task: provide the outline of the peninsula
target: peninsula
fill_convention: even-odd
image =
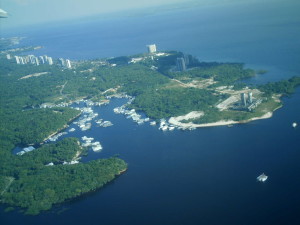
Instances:
[[[114,179],[127,169],[127,164],[117,157],[73,164],[86,150],[76,138],[66,138],[55,143],[40,144],[48,137],[62,129],[81,112],[68,106],[81,99],[100,105],[107,104],[111,96],[131,96],[125,109],[116,109],[116,112],[127,111],[132,117],[134,112],[143,111],[148,117],[146,121],[150,121],[153,125],[160,121],[162,130],[168,126],[173,129],[193,129],[198,127],[215,126],[249,122],[258,119],[269,118],[276,109],[282,106],[280,96],[292,94],[295,87],[300,84],[300,77],[294,77],[288,80],[256,86],[246,84],[243,80],[257,75],[254,70],[244,68],[243,63],[200,62],[196,57],[175,51],[156,52],[156,45],[148,45],[149,52],[132,56],[126,56],[93,60],[71,61],[67,59],[53,59],[49,56],[17,55],[18,51],[9,47],[0,53],[0,93],[1,97],[0,114],[1,118],[0,157],[0,202],[10,205],[23,208],[27,214],[37,214],[44,210],[50,209],[53,205],[97,189]],[[32,146],[39,148],[20,156],[11,153],[16,146]]]

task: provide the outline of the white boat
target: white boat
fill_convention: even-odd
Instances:
[[[257,177],[257,180],[261,182],[265,182],[268,178],[268,176],[263,173]]]
[[[150,125],[155,126],[156,125],[156,121],[152,121],[151,123],[150,121]]]
[[[295,121],[293,124],[292,122],[292,127],[295,128],[297,127],[297,123]]]
[[[166,126],[162,126],[161,130],[162,128],[162,131],[167,131],[168,130],[168,126],[164,125]]]
[[[168,129],[171,131],[173,131],[175,128],[176,127],[170,126]]]
[[[96,144],[98,145],[92,146],[92,150],[95,152],[103,150],[102,149],[102,148],[101,144]]]

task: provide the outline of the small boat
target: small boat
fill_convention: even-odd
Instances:
[[[268,176],[263,173],[257,177],[257,180],[261,182],[265,182],[268,178]]]
[[[293,124],[292,122],[292,127],[295,128],[297,127],[297,123],[295,121]]]
[[[152,121],[151,120],[150,125],[155,126],[156,125],[156,121]]]

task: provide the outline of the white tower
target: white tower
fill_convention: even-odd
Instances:
[[[148,53],[155,53],[157,51],[156,46],[155,44],[150,44],[152,45],[147,45]]]
[[[70,69],[72,68],[71,63],[72,62],[68,59],[66,59],[66,66],[69,70]]]
[[[47,57],[48,59],[48,63],[49,65],[53,65],[53,62],[52,57]]]

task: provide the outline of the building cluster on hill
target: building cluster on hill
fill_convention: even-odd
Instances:
[[[53,65],[54,63],[52,57],[46,55],[40,56],[31,55],[27,55],[25,56],[14,56],[15,60],[16,63],[19,64],[26,65],[24,64],[29,64],[38,65],[36,66],[43,64]],[[66,59],[60,58],[57,63],[63,67],[70,69],[72,68],[71,61],[68,59]],[[6,57],[9,61],[10,60],[13,58],[10,54],[7,54]]]

